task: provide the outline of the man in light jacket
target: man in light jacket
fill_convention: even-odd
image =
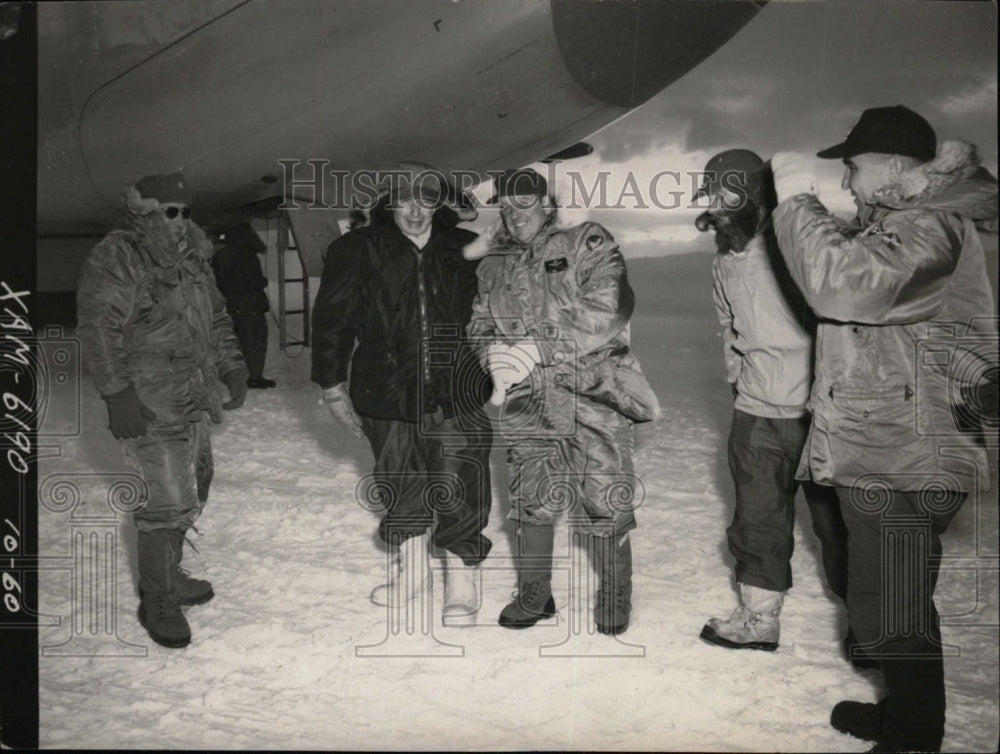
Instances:
[[[467,332],[480,343],[481,359],[490,371],[495,390],[490,403],[501,408],[498,427],[506,442],[512,519],[517,522],[518,591],[499,617],[501,627],[525,630],[557,612],[551,586],[554,549],[554,525],[561,511],[580,505],[585,515],[574,519],[574,527],[586,537],[600,580],[593,617],[598,631],[609,636],[624,633],[630,624],[632,589],[632,552],[629,533],[635,526],[634,422],[650,421],[660,415],[659,403],[630,348],[629,322],[635,304],[622,253],[610,233],[595,222],[560,228],[557,210],[544,177],[531,169],[509,170],[496,176],[494,202],[500,205],[501,225],[463,251],[468,258],[486,254],[477,271],[479,286]]]
[[[718,252],[713,260],[714,299],[722,330],[727,375],[735,399],[728,454],[736,495],[734,517],[727,531],[729,551],[734,556],[739,603],[728,619],[712,618],[703,628],[700,637],[710,644],[736,649],[776,650],[779,643],[779,617],[785,591],[792,586],[791,558],[794,544],[794,499],[798,486],[794,477],[810,421],[806,408],[811,383],[815,321],[791,280],[778,250],[769,218],[774,205],[772,176],[761,158],[750,150],[736,149],[720,153],[706,163],[704,184],[693,198],[708,197],[712,206],[695,220],[700,231],[713,230]],[[803,490],[822,549],[823,563],[830,589],[842,599],[846,596],[846,532],[834,493],[807,481]]]
[[[997,229],[997,181],[980,164],[974,145],[952,139],[938,145],[932,126],[916,112],[900,105],[866,110],[843,142],[818,153],[821,158],[842,158],[846,167],[842,187],[851,191],[858,209],[857,223],[848,224],[833,216],[817,198],[810,164],[805,156],[779,152],[771,159],[779,203],[773,217],[779,244],[791,274],[819,318],[816,375],[811,394],[812,424],[797,476],[835,487],[848,530],[848,608],[850,624],[863,649],[880,660],[888,695],[876,705],[847,701],[835,705],[830,723],[839,730],[877,743],[873,751],[940,751],[944,732],[945,700],[941,639],[933,597],[942,549],[940,536],[968,496],[981,494],[988,485],[983,437],[958,419],[971,413],[962,400],[980,389],[997,367],[995,312],[979,231]]]
[[[239,408],[246,398],[248,372],[211,270],[212,243],[190,218],[192,194],[183,173],[148,175],[125,189],[125,214],[120,224],[91,250],[83,267],[77,293],[77,331],[85,363],[107,408],[110,431],[120,442],[127,461],[148,486],[148,500],[133,514],[137,530],[139,620],[154,641],[168,648],[182,648],[191,642],[191,628],[181,608],[205,603],[215,595],[210,582],[190,577],[180,565],[185,538],[206,505],[214,468],[208,421],[221,422],[222,411]],[[229,391],[230,401],[222,402],[221,385]]]

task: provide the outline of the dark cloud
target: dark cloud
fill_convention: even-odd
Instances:
[[[986,160],[996,164],[997,9],[995,3],[877,2],[855,3],[771,3],[725,47],[638,111],[591,139],[603,159],[620,163],[674,143],[686,151],[715,150],[736,145],[748,146],[765,155],[784,148],[811,152],[840,140],[865,107],[903,103],[925,114],[943,137],[958,136],[978,143]]]

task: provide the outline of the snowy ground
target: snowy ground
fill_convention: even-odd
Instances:
[[[88,381],[81,383],[80,436],[49,438],[60,451],[41,468],[41,547],[50,568],[42,573],[40,686],[42,747],[81,748],[635,749],[737,751],[864,751],[871,745],[839,734],[828,725],[830,708],[842,698],[875,701],[881,693],[873,673],[854,671],[839,653],[845,612],[823,588],[803,503],[796,529],[795,586],[787,598],[778,653],[734,652],[704,645],[696,636],[707,617],[727,613],[735,602],[724,532],[732,511],[732,488],[724,456],[731,406],[711,304],[708,255],[630,261],[639,307],[632,329],[634,347],[664,406],[664,419],[638,428],[637,469],[647,491],[633,541],[636,563],[633,626],[618,640],[594,634],[587,613],[569,599],[569,573],[581,552],[564,548],[555,588],[560,615],[525,632],[497,628],[494,619],[514,588],[501,452],[493,455],[495,501],[488,534],[496,543],[484,573],[485,595],[480,627],[461,629],[410,621],[411,632],[389,633],[385,611],[369,604],[368,594],[385,570],[385,555],[374,543],[375,516],[355,502],[355,488],[372,464],[368,445],[338,432],[308,378],[309,351],[291,359],[278,353],[273,328],[267,373],[280,383],[276,390],[256,391],[213,432],[216,472],[212,495],[185,565],[213,580],[216,598],[187,612],[195,640],[185,650],[167,650],[151,642],[135,619],[134,536],[128,516],[107,506],[108,487],[124,478],[125,465],[106,427],[103,405]],[[945,640],[961,653],[946,660],[948,711],[946,751],[996,751],[998,739],[997,497],[993,492],[978,504],[968,503],[945,536],[949,565],[937,587]],[[77,423],[73,378],[50,394],[46,431],[72,433]],[[440,576],[433,588],[433,617],[440,603]]]

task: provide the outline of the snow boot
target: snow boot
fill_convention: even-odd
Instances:
[[[480,579],[480,570],[478,566],[466,566],[460,557],[445,551],[446,574],[442,613],[442,626],[464,626],[475,625],[479,606],[478,586]]]
[[[429,535],[425,531],[423,534],[407,538],[399,546],[393,558],[395,572],[390,577],[388,582],[374,588],[370,596],[372,603],[382,607],[400,607],[421,594],[425,584],[430,580],[428,554]]]
[[[596,537],[594,553],[597,557],[597,566],[600,577],[600,582],[594,612],[596,628],[601,634],[614,635],[624,633],[628,628],[631,610],[632,578],[632,551],[629,537],[627,533],[623,536],[606,538]]]
[[[843,701],[836,704],[832,711],[830,723],[833,728],[842,733],[847,734],[864,741],[876,741],[880,737],[885,699],[876,704],[851,701]]]
[[[708,643],[728,648],[739,649],[754,649],[766,651],[774,651],[778,648],[780,627],[778,618],[782,607],[784,593],[738,583],[741,604],[735,609],[727,620],[711,618],[701,631],[700,638]]]
[[[158,529],[150,532],[140,530],[137,537],[138,547],[139,585],[140,604],[138,610],[138,620],[155,642],[167,648],[182,648],[191,642],[190,627],[172,590],[172,574],[177,565],[179,553],[171,544],[171,531],[164,529]]]
[[[189,572],[179,565],[183,557],[183,547],[185,539],[185,532],[180,530],[168,530],[171,546],[176,552],[176,557],[172,568],[171,577],[172,594],[181,606],[192,606],[206,603],[214,597],[214,592],[210,581],[190,577]]]
[[[554,616],[556,609],[551,590],[552,562],[554,539],[554,528],[550,525],[535,525],[521,524],[517,535],[519,550],[516,560],[518,567],[518,590],[514,593],[512,602],[505,606],[499,617],[499,626],[511,629],[523,629],[535,625],[539,620]]]

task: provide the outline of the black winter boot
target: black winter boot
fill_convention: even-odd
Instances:
[[[499,625],[506,628],[519,629],[531,627],[541,619],[551,617],[557,612],[551,590],[552,561],[554,538],[554,530],[552,525],[533,525],[521,524],[518,531],[518,544],[520,551],[516,559],[518,566],[518,591],[513,595],[514,599],[503,609],[499,618]]]
[[[625,632],[629,625],[631,609],[632,579],[632,551],[628,533],[620,537],[595,537],[592,543],[597,560],[596,566],[600,577],[600,582],[594,612],[596,628],[601,633],[607,635],[617,635]]]
[[[172,593],[180,606],[192,606],[206,603],[214,597],[214,593],[211,583],[206,580],[191,578],[188,572],[179,565],[183,557],[183,549],[185,538],[185,532],[180,530],[169,530],[170,543],[175,553],[174,563],[171,573],[171,581]]]
[[[850,701],[841,701],[833,708],[830,722],[832,727],[838,731],[865,741],[877,741],[881,733],[885,698],[877,704]]]
[[[138,555],[140,604],[138,610],[138,619],[154,641],[167,648],[179,648],[189,645],[191,638],[190,627],[172,591],[172,571],[176,568],[179,555],[171,545],[169,530],[158,529],[150,532],[139,530],[138,535]]]

